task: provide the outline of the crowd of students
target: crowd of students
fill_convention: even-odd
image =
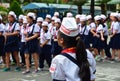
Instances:
[[[64,26],[64,22],[65,24],[65,25],[70,27],[71,26],[69,22],[71,22],[73,17],[73,13],[67,13],[66,18],[70,18],[70,21],[63,22],[62,26],[61,23],[62,20],[59,17],[59,13],[55,12],[53,18],[52,16],[48,14],[45,19],[41,17],[36,18],[35,14],[31,12],[30,12],[26,15],[21,15],[17,18],[16,14],[12,11],[10,11],[8,15],[8,23],[4,24],[2,22],[2,18],[0,15],[0,56],[2,56],[2,60],[6,67],[2,70],[5,71],[10,71],[10,69],[11,55],[16,64],[16,71],[20,71],[21,69],[21,64],[26,66],[26,70],[22,72],[23,74],[30,73],[31,59],[32,58],[33,58],[35,67],[34,73],[36,73],[39,71],[38,68],[42,71],[44,67],[44,61],[46,60],[47,63],[49,67],[51,66],[51,62],[54,57],[59,54],[60,54],[63,48],[62,47],[58,45],[58,32],[61,27],[63,31],[67,33],[71,33]],[[85,46],[86,49],[91,51],[92,50],[93,54],[96,59],[100,58],[100,60],[109,59],[110,61],[117,61],[120,62],[120,41],[119,43],[120,37],[120,13],[111,13],[109,17],[107,17],[104,15],[98,15],[94,17],[94,21],[91,16],[92,15],[87,15],[81,14],[83,15],[77,14],[75,17],[75,22],[77,25],[79,33],[80,39],[84,42]],[[75,42],[68,42],[73,39],[67,39],[65,38],[67,42],[72,43],[76,43]],[[108,36],[110,37],[110,41],[109,43]],[[108,23],[110,24],[110,28],[109,29]],[[116,60],[116,56],[119,58]],[[72,30],[70,31],[76,31],[74,30],[70,29]],[[73,34],[70,35],[74,35],[74,32]],[[64,34],[63,37],[65,37]],[[74,24],[74,19],[73,22]]]

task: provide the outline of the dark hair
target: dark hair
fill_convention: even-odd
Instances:
[[[33,19],[33,17],[29,16],[28,17],[33,20],[33,23],[36,23],[36,20]]]
[[[89,66],[90,66],[88,61],[87,58],[87,54],[84,43],[83,42],[80,38],[79,35],[74,37],[71,37],[67,36],[61,32],[59,30],[58,35],[61,36],[59,37],[64,39],[64,43],[66,47],[66,48],[75,47],[76,47],[76,57],[79,68],[80,68],[79,73],[80,74],[78,74],[82,81],[90,81],[90,70]]]
[[[101,24],[104,28],[105,26],[105,25],[103,21],[101,20],[97,20],[99,21],[98,25],[100,25]]]

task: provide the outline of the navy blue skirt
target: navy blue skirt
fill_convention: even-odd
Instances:
[[[32,40],[31,40],[26,43],[25,52],[27,54],[39,53],[39,48],[40,50],[39,46],[39,42],[37,38]]]
[[[90,46],[89,35],[80,35],[80,37],[83,41],[85,44],[86,49],[90,48]]]
[[[117,35],[114,35],[111,39],[109,43],[109,47],[113,49],[120,49],[120,34],[115,34]]]
[[[98,37],[94,37],[93,48],[100,49],[105,49],[105,48],[107,45],[106,40],[102,41],[100,36],[98,39]]]
[[[19,37],[17,36],[11,36],[7,37],[7,38],[5,46],[5,52],[10,52],[19,51]]]
[[[5,40],[4,36],[0,36],[0,56],[4,56],[5,55],[4,44]]]

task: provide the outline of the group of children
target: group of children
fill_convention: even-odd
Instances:
[[[43,70],[44,66],[44,61],[46,60],[47,63],[50,68],[52,58],[61,53],[62,49],[58,44],[58,32],[60,27],[62,26],[62,30],[69,33],[61,23],[61,19],[59,17],[59,13],[57,12],[55,12],[53,17],[50,17],[52,16],[48,14],[44,20],[42,17],[39,17],[37,19],[35,13],[30,12],[26,15],[20,15],[17,20],[16,14],[12,11],[10,11],[8,15],[8,23],[4,24],[2,22],[2,18],[0,15],[0,56],[2,56],[3,63],[5,63],[5,69],[4,67],[3,71],[10,71],[10,67],[11,55],[12,53],[12,59],[13,57],[15,61],[17,66],[15,70],[18,71],[20,71],[21,64],[24,65],[26,65],[26,70],[22,72],[23,74],[30,73],[31,59],[32,58],[33,58],[35,67],[35,69],[33,72],[35,73],[39,71],[38,68],[40,68],[40,70]],[[94,21],[91,16],[92,15],[79,15],[81,14],[76,15],[76,21],[78,28],[80,37],[83,41],[85,44],[85,48],[89,50],[93,49],[94,53],[94,57],[98,57],[100,55],[102,60],[105,59],[105,55],[103,54],[106,54],[106,57],[113,61],[115,60],[116,53],[118,56],[118,61],[120,61],[120,41],[119,43],[120,37],[120,14],[118,13],[111,13],[109,18],[108,18],[104,15],[98,15],[94,17]],[[73,17],[73,14],[68,12],[66,17],[69,18]],[[110,24],[110,29],[108,29],[107,20],[109,20]],[[108,37],[110,34],[110,41],[108,44]],[[67,26],[67,23],[69,22],[65,22]],[[111,51],[110,53],[110,49],[111,47]],[[75,30],[70,30],[73,31]],[[20,53],[20,57],[19,55]]]

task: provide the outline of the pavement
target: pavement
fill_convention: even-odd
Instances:
[[[51,76],[48,70],[47,65],[45,69],[47,70],[34,74],[32,73],[25,75],[22,74],[22,70],[21,72],[16,72],[14,71],[15,67],[13,65],[11,69],[13,69],[9,72],[2,72],[2,69],[0,69],[0,81],[52,81]],[[120,81],[120,63],[115,63],[103,62],[105,63],[101,62],[97,62],[97,68],[96,77],[96,81]],[[24,70],[24,69],[25,68],[21,69]],[[33,68],[32,69],[33,71]]]

